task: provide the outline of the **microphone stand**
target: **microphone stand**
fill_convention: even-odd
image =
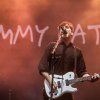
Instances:
[[[52,69],[51,73],[52,71],[51,75],[52,77],[51,90],[51,95],[49,100],[53,100],[53,97],[52,99],[53,95],[53,91],[54,93],[53,88],[54,76],[54,67],[55,69],[54,65],[56,61],[55,52],[60,42],[61,38],[61,37],[60,35],[51,53],[51,64],[50,64]]]
[[[49,100],[53,100],[52,96],[53,98],[53,87],[54,75],[54,65],[56,58],[55,57],[55,53],[53,54],[51,54],[51,64],[50,64],[52,69],[51,73],[52,72],[51,74],[52,78],[51,88],[51,92],[49,93],[51,93],[50,98]]]

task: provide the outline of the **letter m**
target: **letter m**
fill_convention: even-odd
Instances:
[[[10,44],[12,44],[13,40],[13,33],[11,29],[8,29],[8,30],[5,34],[4,30],[3,25],[0,25],[0,32],[2,36],[3,40],[4,39],[8,38],[9,35],[10,39]]]
[[[14,39],[13,44],[16,44],[17,39],[19,34],[20,34],[22,38],[25,38],[28,33],[30,33],[30,39],[32,43],[33,41],[33,35],[32,30],[30,26],[31,25],[28,25],[25,31],[26,32],[23,32],[21,26],[19,25],[18,24],[16,34]]]

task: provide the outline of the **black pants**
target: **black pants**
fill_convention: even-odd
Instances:
[[[67,93],[65,94],[64,94],[60,97],[56,99],[53,100],[73,100],[72,94],[71,93]],[[43,88],[43,100],[49,100],[48,96],[46,94],[45,90]]]

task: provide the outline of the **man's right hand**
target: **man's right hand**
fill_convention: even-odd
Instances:
[[[49,82],[50,86],[52,85],[52,79],[49,74],[49,73],[46,72],[42,72],[43,77]],[[57,88],[57,86],[56,82],[53,82],[53,89],[56,90]]]
[[[57,86],[56,82],[53,82],[53,90],[56,90],[57,88]],[[52,80],[50,83],[50,86],[52,86]]]

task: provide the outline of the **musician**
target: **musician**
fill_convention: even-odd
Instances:
[[[75,72],[77,75],[77,77],[82,77],[89,76],[88,71],[87,73],[86,67],[82,53],[80,49],[76,47],[75,46],[71,41],[73,34],[74,28],[72,23],[65,21],[61,23],[58,27],[58,40],[55,42],[53,42],[49,43],[49,44],[46,49],[41,59],[38,67],[39,71],[40,74],[48,81],[50,86],[51,86],[53,82],[53,89],[56,90],[58,85],[54,80],[52,83],[52,77],[51,79],[50,74],[54,73],[55,74],[59,75],[63,75],[68,72]],[[54,100],[73,100],[72,94],[70,93],[66,93],[64,94],[60,97]],[[92,77],[91,81],[96,81],[99,77],[99,75],[98,74],[94,74]],[[43,94],[44,100],[50,100],[46,94],[44,89]]]

